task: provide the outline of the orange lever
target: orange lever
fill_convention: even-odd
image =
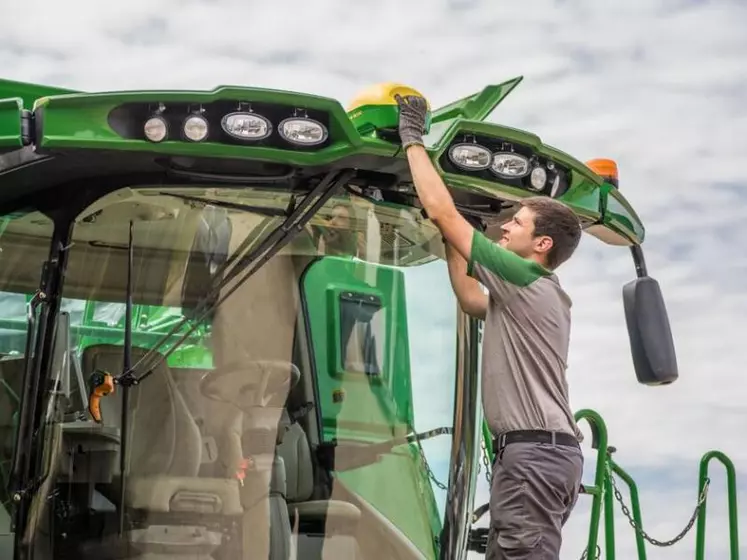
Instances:
[[[93,419],[97,423],[101,423],[102,420],[100,408],[100,399],[114,392],[114,380],[112,375],[102,371],[97,371],[92,374],[90,381],[91,389],[89,395],[89,402],[88,409]]]

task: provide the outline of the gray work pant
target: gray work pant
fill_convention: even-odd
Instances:
[[[584,460],[580,448],[542,443],[516,442],[507,445],[496,458],[492,471],[490,506],[491,521],[485,560],[558,560],[562,541],[561,531],[577,501],[581,482]]]

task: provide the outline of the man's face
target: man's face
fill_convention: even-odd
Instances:
[[[546,236],[535,237],[534,232],[534,212],[528,208],[522,206],[517,213],[507,222],[501,226],[503,236],[498,241],[499,245],[525,258],[530,258],[539,255],[545,254],[552,246],[552,239]]]

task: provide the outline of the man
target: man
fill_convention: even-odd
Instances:
[[[485,321],[482,372],[483,407],[493,436],[496,459],[493,466],[490,505],[491,524],[486,559],[547,560],[559,558],[562,530],[578,498],[584,460],[579,445],[583,438],[570,409],[565,375],[570,329],[570,299],[560,286],[554,270],[574,253],[580,239],[581,227],[575,215],[560,202],[542,196],[524,199],[514,217],[502,227],[502,236],[497,245],[473,227],[457,210],[447,188],[430,161],[422,141],[427,105],[421,96],[396,97],[400,108],[399,132],[420,201],[447,241],[447,260],[452,286],[463,311]],[[478,282],[488,289],[485,295]]]

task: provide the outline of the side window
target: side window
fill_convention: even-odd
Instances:
[[[346,291],[339,294],[340,322],[339,342],[338,346],[340,353],[340,365],[343,371],[374,376],[380,376],[382,371],[385,331],[385,311],[382,307],[381,298],[376,295]]]

